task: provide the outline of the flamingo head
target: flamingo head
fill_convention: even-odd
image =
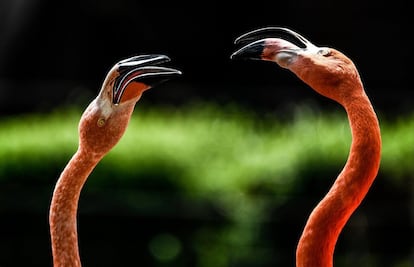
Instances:
[[[100,92],[96,98],[91,102],[84,112],[79,124],[79,146],[83,149],[87,149],[89,153],[96,154],[101,156],[107,153],[119,141],[126,129],[133,111],[136,103],[140,98],[143,92],[155,86],[160,83],[168,80],[181,74],[179,70],[171,68],[160,66],[160,64],[170,61],[168,56],[156,54],[142,55],[136,56],[119,61],[110,69],[104,81]]]
[[[235,44],[245,44],[231,55],[231,59],[247,59],[271,61],[277,63],[280,67],[288,69],[294,73],[304,82],[320,94],[332,99],[342,104],[356,94],[360,94],[363,89],[357,69],[351,60],[341,52],[335,49],[326,47],[318,47],[299,34],[289,29],[280,27],[269,27],[251,31],[241,36],[235,40]],[[275,34],[279,37],[264,37],[262,36],[269,33]]]

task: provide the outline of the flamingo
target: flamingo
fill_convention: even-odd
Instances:
[[[257,29],[242,35],[235,40],[235,44],[245,44],[231,55],[231,59],[246,59],[270,61],[277,63],[280,67],[290,70],[300,79],[318,93],[339,103],[347,113],[352,135],[352,142],[347,160],[342,170],[328,192],[312,211],[306,223],[297,245],[296,252],[296,267],[332,267],[334,250],[340,233],[352,214],[358,207],[368,192],[377,175],[379,169],[381,153],[381,139],[379,123],[374,109],[364,89],[358,70],[352,61],[341,52],[333,48],[316,46],[301,35],[291,29],[280,27],[268,27]],[[262,36],[271,32],[280,34],[275,37],[268,37]],[[287,40],[282,35],[296,41],[299,46]]]
[[[159,65],[170,60],[168,56],[157,54],[135,56],[119,61],[109,70],[98,95],[89,105],[82,115],[78,126],[79,138],[78,148],[62,172],[56,184],[51,201],[49,219],[53,261],[53,267],[80,267],[81,263],[79,254],[77,232],[77,223],[76,219],[78,206],[78,202],[81,190],[89,175],[102,158],[116,145],[125,132],[136,103],[140,98],[143,92],[159,83],[181,74],[180,70],[164,67]]]

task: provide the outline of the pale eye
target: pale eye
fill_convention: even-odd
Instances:
[[[322,48],[318,51],[318,55],[319,54],[323,56],[329,56],[331,52],[329,48]]]

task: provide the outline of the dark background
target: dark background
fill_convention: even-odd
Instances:
[[[337,104],[316,94],[288,71],[268,62],[232,61],[228,58],[236,48],[233,44],[234,39],[243,33],[263,26],[285,26],[297,31],[317,45],[334,47],[342,51],[354,61],[360,72],[368,94],[381,118],[393,119],[400,115],[412,113],[414,91],[411,84],[412,32],[410,26],[408,1],[401,0],[387,1],[250,1],[246,2],[196,1],[190,3],[122,0],[114,1],[103,0],[67,1],[37,0],[1,0],[0,5],[0,116],[10,116],[23,113],[46,112],[65,106],[84,106],[97,94],[107,71],[119,60],[136,54],[159,53],[168,55],[172,60],[168,65],[181,70],[183,75],[146,93],[141,101],[153,105],[184,105],[197,101],[209,101],[221,104],[234,103],[262,112],[278,112],[282,114],[293,103],[311,102],[322,108],[339,109]],[[33,214],[18,221],[2,219],[2,227],[12,248],[23,246],[23,252],[36,245],[35,238],[43,241],[44,247],[19,262],[31,261],[50,263],[48,232],[45,214]],[[128,236],[136,221],[158,228],[157,220],[144,218],[101,215],[96,217],[83,216],[82,223],[92,226],[98,219],[100,224],[80,233],[86,242],[99,243],[102,232],[108,231],[105,226],[122,223],[117,236],[109,236],[114,243],[107,245],[108,252],[114,246],[122,246],[124,255],[133,255],[135,251],[147,249],[134,245],[134,239]],[[312,205],[306,202],[300,202],[294,209],[274,211],[281,217],[292,218],[285,223],[293,225],[291,229],[275,230],[281,238],[285,235],[291,240],[282,254],[293,248],[302,223],[295,212],[305,203],[310,207],[303,208],[308,212]],[[398,242],[397,237],[405,234],[399,230],[398,225],[409,227],[407,222],[400,223],[390,220],[388,226],[372,230],[387,231],[390,242]],[[385,185],[377,184],[377,193],[370,194],[372,199],[381,200],[384,192],[395,199],[398,204],[412,197],[388,191]],[[172,224],[176,231],[189,231],[199,223],[176,220]],[[104,251],[94,251],[94,246],[84,246],[85,262],[99,262],[98,258],[86,255],[98,255]],[[22,244],[19,227],[24,227],[36,234]],[[375,246],[376,252],[392,254],[398,258],[398,251],[386,251],[394,245],[384,248],[380,247],[383,242]],[[378,214],[383,207],[384,202],[376,202],[369,211]],[[145,229],[135,229],[135,236],[140,234],[147,238]],[[289,254],[287,262],[292,266],[293,257]],[[11,255],[18,258],[18,253],[14,248]],[[316,201],[322,191],[312,196]],[[400,217],[408,221],[409,213]],[[183,265],[191,264],[190,258]],[[45,231],[38,232],[39,227]],[[404,253],[409,250],[406,245]]]
[[[413,91],[409,83],[411,50],[407,0],[365,2],[361,1],[285,1],[241,2],[199,1],[191,3],[123,0],[119,1],[91,1],[3,0],[0,5],[0,113],[6,114],[47,110],[65,104],[86,104],[98,91],[106,73],[113,64],[123,58],[138,54],[151,53],[161,53],[172,57],[170,65],[183,71],[182,77],[148,94],[144,101],[172,104],[185,104],[195,100],[208,100],[223,102],[234,102],[256,108],[278,108],[292,101],[299,102],[303,99],[309,98],[323,105],[328,105],[332,102],[316,95],[289,72],[271,64],[260,62],[242,62],[230,61],[229,56],[236,48],[233,44],[234,39],[243,33],[263,26],[283,26],[298,31],[317,45],[334,47],[341,50],[353,60],[359,69],[368,94],[379,112],[396,113],[411,111]],[[297,91],[294,87],[307,89]]]

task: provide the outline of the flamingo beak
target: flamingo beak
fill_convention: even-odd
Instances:
[[[117,63],[119,75],[116,79],[113,88],[113,103],[116,105],[124,101],[141,95],[142,92],[172,78],[182,74],[181,71],[171,68],[159,66],[161,64],[170,61],[170,58],[164,55],[154,54],[149,55],[141,55],[132,57],[121,61]]]
[[[272,61],[278,63],[281,67],[288,68],[291,62],[293,62],[301,52],[308,50],[319,49],[301,35],[293,31],[286,28],[276,27],[268,27],[252,31],[242,35],[235,40],[235,44],[240,44],[247,43],[231,55],[231,59],[242,59],[265,60]],[[265,37],[269,32],[273,34],[277,32],[278,38],[270,37]],[[293,43],[294,40],[303,47],[300,47]],[[287,40],[286,39],[292,40],[292,42]]]
[[[263,51],[266,45],[266,41],[263,39],[259,39],[261,40],[255,41],[244,46],[235,52],[231,55],[231,59],[246,59],[261,60],[262,58]]]

